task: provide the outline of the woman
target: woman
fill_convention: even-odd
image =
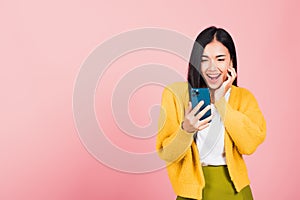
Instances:
[[[249,200],[253,199],[246,167],[243,156],[252,154],[265,138],[266,134],[266,124],[255,97],[247,90],[237,86],[236,74],[237,68],[237,61],[234,43],[228,32],[221,28],[209,27],[201,32],[196,39],[193,48],[190,59],[188,73],[188,82],[178,82],[170,85],[164,89],[162,96],[162,108],[159,120],[159,129],[156,148],[161,159],[166,161],[169,178],[178,199],[229,200]],[[190,88],[209,88],[211,104],[198,112],[202,105],[203,101],[193,108],[189,99],[189,92]],[[199,120],[209,109],[212,114],[207,119]]]

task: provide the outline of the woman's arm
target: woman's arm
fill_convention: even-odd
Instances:
[[[164,89],[162,96],[161,109],[159,119],[159,129],[157,137],[156,149],[157,149],[159,157],[167,162],[173,162],[181,160],[184,156],[186,152],[191,145],[193,141],[193,134],[189,133],[182,129],[181,125],[182,117],[180,112],[184,111],[183,105],[180,101],[174,90],[170,87]]]
[[[240,102],[239,110],[235,109],[228,103],[226,101],[224,97],[215,102],[215,106],[220,114],[224,124],[226,130],[229,134],[234,143],[241,154],[251,154],[255,151],[259,144],[263,142],[266,136],[266,123],[264,118],[260,110],[257,102],[253,95],[247,90],[243,89],[242,94],[238,95],[241,100],[235,100]]]

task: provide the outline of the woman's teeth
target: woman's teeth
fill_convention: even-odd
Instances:
[[[208,77],[213,80],[216,79],[217,79],[222,75],[220,74],[210,74],[212,75],[207,74]]]

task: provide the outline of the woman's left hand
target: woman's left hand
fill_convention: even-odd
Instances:
[[[228,72],[227,74],[228,79],[225,81],[223,83],[220,88],[219,88],[214,91],[213,100],[215,102],[219,100],[224,96],[225,96],[226,93],[232,85],[237,75],[235,69],[232,67],[227,69],[229,70],[227,71],[229,71],[231,75],[230,76]]]

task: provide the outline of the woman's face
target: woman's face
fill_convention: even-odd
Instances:
[[[228,49],[220,42],[214,39],[214,40],[205,46],[200,67],[202,76],[206,82],[207,86],[211,89],[218,89],[226,79],[227,77],[228,68],[232,68],[232,63]]]

